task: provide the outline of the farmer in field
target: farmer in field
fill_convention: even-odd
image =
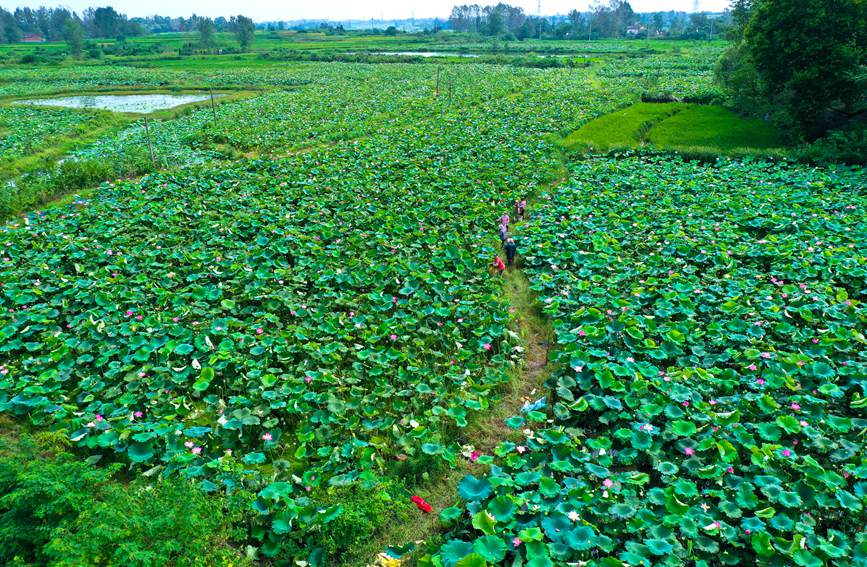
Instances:
[[[501,244],[505,242],[507,238],[508,230],[508,228],[506,224],[501,224],[499,228],[499,236],[501,240]]]
[[[520,199],[515,201],[514,206],[514,211],[516,219],[520,221],[523,220],[524,214],[526,207],[526,199]]]
[[[492,276],[495,272],[499,275],[502,275],[506,268],[506,267],[502,260],[499,256],[496,256],[491,266],[491,272]]]
[[[510,220],[510,216],[506,213],[504,213],[499,219],[500,223],[505,226],[508,227]]]
[[[503,250],[505,251],[508,264],[509,268],[513,265],[517,252],[517,245],[513,238],[508,238],[506,242],[503,245]]]

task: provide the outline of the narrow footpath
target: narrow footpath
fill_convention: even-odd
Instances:
[[[500,442],[510,440],[521,441],[521,434],[505,425],[505,419],[518,414],[525,403],[531,403],[546,395],[544,384],[552,370],[548,362],[554,339],[553,329],[545,318],[527,277],[521,270],[522,249],[519,248],[515,265],[502,273],[503,283],[503,291],[513,316],[512,329],[520,338],[524,356],[523,364],[513,369],[511,379],[498,402],[486,412],[470,422],[458,440],[463,446],[470,446],[481,455],[490,455]],[[457,484],[467,474],[484,474],[486,467],[475,463],[460,454],[456,465],[422,485],[414,487],[414,492],[430,504],[434,510],[428,514],[413,511],[412,521],[390,526],[367,547],[371,551],[368,567],[410,567],[415,565],[421,553],[412,553],[399,560],[389,559],[383,551],[388,547],[416,542],[418,551],[424,550],[424,543],[435,541],[441,535],[442,527],[438,515],[440,511],[458,503]],[[492,243],[498,253],[502,254],[499,237],[494,233]],[[512,222],[510,236],[524,222]],[[562,181],[558,179],[547,188]],[[532,208],[528,208],[528,214],[532,215]]]

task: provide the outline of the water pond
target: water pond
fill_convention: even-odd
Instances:
[[[81,109],[102,109],[116,112],[147,113],[173,108],[181,105],[208,100],[210,95],[181,95],[159,94],[133,94],[129,95],[89,95],[73,96],[45,99],[35,99],[18,101],[19,104],[59,107]]]

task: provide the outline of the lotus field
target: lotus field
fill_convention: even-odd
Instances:
[[[486,475],[464,477],[458,491],[465,503],[440,513],[454,527],[437,560],[444,565],[525,562],[529,565],[573,564],[591,560],[598,564],[738,564],[758,562],[783,565],[862,564],[867,558],[864,502],[867,492],[864,431],[867,426],[867,361],[865,291],[867,232],[863,171],[820,172],[764,163],[721,162],[710,167],[666,158],[632,159],[593,160],[572,166],[568,182],[542,196],[536,213],[522,234],[527,250],[525,268],[557,331],[557,370],[550,380],[551,413],[534,411],[508,419],[521,438],[498,445]]]
[[[0,71],[0,95],[139,88],[247,90],[230,100],[145,124],[131,117],[74,148],[64,159],[117,166],[111,172],[147,171],[143,177],[111,180],[63,205],[28,212],[0,226],[0,415],[34,430],[60,433],[83,462],[123,467],[124,480],[153,484],[175,477],[212,496],[243,495],[245,523],[235,547],[265,565],[372,564],[322,543],[333,525],[360,523],[343,495],[360,493],[385,502],[408,531],[383,521],[371,531],[390,560],[440,567],[499,565],[859,565],[867,562],[867,338],[867,219],[867,175],[858,168],[824,168],[754,159],[699,162],[651,152],[604,157],[565,155],[553,142],[589,121],[651,95],[703,100],[714,95],[710,68],[720,49],[702,45],[690,51],[603,58],[592,67],[547,70],[473,63],[435,64],[282,63],[274,68],[183,70],[118,66]],[[487,271],[499,248],[496,220],[523,196],[530,202],[528,219],[509,228],[519,245],[519,264],[500,279]],[[0,135],[9,116],[38,112],[49,138],[92,119],[94,114],[0,105]],[[526,329],[527,317],[538,317],[555,337],[538,384],[524,384],[538,337]],[[427,517],[419,494],[442,494]]]

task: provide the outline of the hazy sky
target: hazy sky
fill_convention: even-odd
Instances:
[[[444,17],[449,14],[453,5],[466,3],[495,4],[498,0],[311,0],[65,0],[0,0],[0,6],[9,9],[18,7],[63,6],[79,12],[88,7],[110,5],[131,17],[157,14],[172,16],[188,16],[194,13],[215,17],[242,13],[257,21],[307,19],[364,19],[377,18]],[[633,9],[638,12],[665,10],[691,11],[695,0],[630,0]],[[590,0],[542,0],[542,14],[568,13],[571,9],[586,10]],[[700,0],[701,10],[719,11],[727,7],[731,0]],[[521,6],[529,13],[536,14],[536,0],[512,0],[509,4]]]

